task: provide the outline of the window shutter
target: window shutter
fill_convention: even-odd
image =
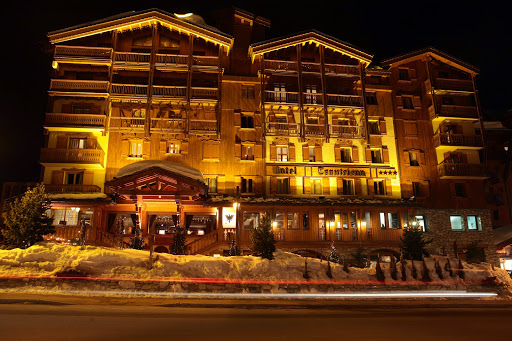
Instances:
[[[337,178],[337,194],[339,195],[343,195],[343,179],[341,178]]]
[[[183,154],[188,154],[188,150],[189,142],[186,142],[184,141],[180,143],[180,153]]]
[[[159,144],[160,152],[160,153],[164,153],[164,155],[167,151],[167,141],[163,140],[161,140]]]
[[[425,154],[422,150],[421,152],[418,152],[418,156],[420,165],[425,165],[426,163],[425,158]]]
[[[296,157],[295,146],[294,144],[289,144],[288,146],[289,160],[290,162],[294,162],[296,161]]]
[[[328,177],[324,177],[322,180],[323,188],[322,194],[325,195],[330,195],[330,182]]]
[[[60,148],[65,149],[67,148],[68,140],[67,136],[63,135],[61,135],[57,137],[57,143],[56,148]]]
[[[311,188],[310,179],[309,177],[305,177],[303,180],[304,184],[304,194],[310,194],[310,190]]]
[[[86,141],[86,149],[96,149],[97,144],[97,140],[95,139],[87,138]]]
[[[149,141],[143,141],[143,157],[146,158],[150,158],[150,150],[151,142]]]
[[[382,149],[383,162],[385,163],[389,163],[389,151],[387,147],[388,146],[383,146]]]
[[[217,192],[220,193],[225,193],[225,176],[218,176],[217,179]]]
[[[290,194],[299,194],[296,187],[297,187],[296,182],[296,178],[294,177],[290,177]]]
[[[380,119],[379,121],[379,125],[380,133],[382,134],[386,134],[386,121],[384,119]]]
[[[129,155],[130,151],[129,152],[130,144],[128,140],[122,140],[121,143],[121,154],[123,157],[127,157]]]
[[[392,187],[391,180],[387,179],[386,181],[385,179],[386,191],[386,195],[388,196],[392,196]]]
[[[430,197],[430,185],[429,181],[424,181],[420,183],[421,189],[421,193],[423,197]]]
[[[320,146],[315,146],[315,161],[317,162],[321,162],[323,161],[322,156],[322,147]]]
[[[368,195],[373,196],[374,194],[374,181],[372,179],[368,179],[367,184]]]
[[[87,171],[85,172],[84,173],[83,184],[86,185],[91,185],[93,184],[93,180],[94,174],[92,171]]]
[[[341,149],[339,145],[335,145],[334,147],[335,161],[336,162],[341,162]]]
[[[357,196],[361,196],[362,194],[362,183],[361,179],[357,178],[356,180],[355,178],[354,185],[355,189],[355,193]]]
[[[262,143],[258,143],[254,145],[254,153],[255,159],[263,158],[263,148]]]
[[[308,162],[309,160],[309,145],[306,144],[302,146],[303,162]]]
[[[421,109],[422,105],[421,104],[421,98],[418,96],[414,96],[413,99],[413,104],[415,109]]]
[[[366,162],[370,163],[372,162],[371,153],[371,149],[367,147],[366,148],[365,150]]]
[[[241,126],[241,113],[239,112],[235,112],[234,115],[234,123],[235,127],[239,127],[238,128]]]
[[[396,96],[397,106],[399,109],[403,109],[403,103],[402,96]]]
[[[405,151],[403,152],[404,160],[404,164],[407,166],[411,165],[410,164],[410,158],[409,151]]]
[[[52,184],[63,184],[64,176],[64,172],[61,170],[54,170],[52,174]]]
[[[277,178],[275,177],[271,177],[270,180],[270,190],[271,194],[276,194],[277,192]]]
[[[242,145],[240,144],[235,144],[235,152],[234,154],[236,159],[240,160],[241,158],[241,153]]]
[[[359,161],[359,150],[357,146],[352,146],[352,162],[354,163],[358,163]]]
[[[277,159],[277,151],[276,147],[278,147],[274,144],[271,144],[270,147],[270,160],[272,161],[276,161]]]
[[[401,184],[402,197],[405,198],[409,198],[413,196],[413,192],[412,183],[410,182],[405,183],[405,182]]]
[[[253,115],[254,119],[254,126],[256,127],[260,127],[262,122],[261,121],[261,115],[260,113],[256,113]]]

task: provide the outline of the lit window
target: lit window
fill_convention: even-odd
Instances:
[[[316,160],[315,148],[314,146],[310,146],[308,147],[309,155],[309,162],[315,162]]]
[[[388,213],[388,225],[391,230],[391,228],[395,229],[399,228],[399,222],[398,213]]]
[[[242,148],[241,159],[244,160],[254,160],[254,156],[253,151],[254,148],[253,145],[242,145],[241,148]]]
[[[287,212],[287,228],[290,229],[298,229],[299,227],[299,213],[297,212]]]
[[[257,212],[244,212],[243,215],[243,226],[244,230],[253,230],[257,227],[259,226],[260,218],[261,213]]]
[[[208,192],[211,193],[217,193],[217,178],[207,178],[206,181],[206,183],[208,187]]]
[[[277,181],[277,194],[290,194],[290,185],[289,178],[278,178]]]
[[[70,138],[69,141],[69,149],[86,149],[86,138]]]
[[[277,152],[277,161],[288,161],[288,147],[286,146],[277,146],[276,150]]]
[[[325,240],[326,236],[326,225],[325,214],[323,211],[319,211],[318,214],[318,221],[319,235],[319,239],[321,240]]]
[[[418,153],[416,152],[409,152],[410,166],[419,166],[418,157]]]
[[[286,102],[286,88],[285,84],[274,84],[274,91],[275,101],[278,102]]]
[[[374,183],[374,194],[377,195],[385,195],[385,180],[375,180]]]
[[[129,156],[132,157],[142,157],[142,142],[134,141],[133,140],[130,144],[130,150],[131,152]]]
[[[462,216],[458,215],[454,215],[450,216],[451,229],[455,231],[460,231],[464,230]]]
[[[306,104],[317,104],[317,99],[316,92],[317,94],[316,86],[314,85],[307,85],[306,88]]]
[[[167,147],[167,153],[170,154],[180,154],[180,147],[179,143],[169,143]]]
[[[474,215],[468,215],[467,218],[468,230],[481,231],[481,223],[480,216]]]
[[[351,149],[347,148],[341,148],[340,151],[340,158],[341,162],[349,163],[353,162],[352,161]]]
[[[385,229],[386,227],[386,219],[385,214],[384,212],[380,212],[379,214],[379,218],[380,224],[381,229]]]
[[[322,194],[322,179],[311,179],[310,182],[310,193],[313,194],[317,195]]]
[[[421,215],[417,215],[416,214],[415,219],[417,223],[420,227],[423,232],[426,232],[427,230],[425,216]]]
[[[78,222],[79,210],[74,209],[70,208],[67,208],[63,209],[52,209],[51,212],[52,210],[51,216],[53,219],[52,225],[78,226]]]
[[[354,180],[349,180],[343,179],[343,195],[354,195]]]
[[[254,117],[251,115],[246,114],[242,113],[241,116],[241,128],[254,128]]]
[[[284,212],[282,211],[276,211],[275,218],[276,227],[277,229],[281,229],[284,228]]]

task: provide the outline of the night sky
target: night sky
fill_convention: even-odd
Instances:
[[[512,28],[510,21],[510,8],[503,7],[508,1],[491,2],[487,1],[470,2],[462,1],[339,1],[329,5],[327,1],[193,1],[125,1],[121,2],[92,0],[86,1],[30,1],[11,1],[2,11],[3,52],[1,56],[4,76],[0,93],[2,105],[0,129],[0,181],[38,181],[40,170],[38,160],[43,138],[43,124],[47,101],[47,91],[49,86],[51,57],[44,53],[47,32],[133,10],[157,8],[173,13],[193,12],[203,16],[209,24],[208,13],[216,9],[235,6],[271,20],[272,26],[268,38],[279,36],[310,29],[315,29],[352,44],[374,55],[374,64],[384,59],[428,46],[432,46],[480,68],[480,74],[477,79],[483,109],[488,117],[496,118],[512,107],[512,74],[507,52],[511,43]]]

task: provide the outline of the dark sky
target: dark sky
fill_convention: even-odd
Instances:
[[[205,1],[124,1],[120,2],[91,0],[85,1],[11,1],[2,11],[3,40],[1,96],[2,108],[0,124],[0,182],[38,180],[40,171],[38,161],[43,135],[42,127],[47,100],[47,91],[49,86],[51,58],[42,52],[47,32],[133,10],[160,8],[172,13],[194,12],[207,18],[210,11],[220,8],[234,6],[270,19],[273,24],[268,38],[310,29],[315,29],[350,43],[374,55],[374,62],[378,63],[383,59],[428,46],[433,46],[479,68],[481,72],[477,79],[483,109],[490,117],[496,117],[512,107],[512,74],[507,57],[512,33],[509,8],[502,7],[509,1],[400,1],[385,0],[371,1],[311,1]]]

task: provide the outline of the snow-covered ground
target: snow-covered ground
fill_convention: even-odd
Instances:
[[[294,254],[276,251],[274,260],[270,261],[252,256],[226,257],[213,257],[197,255],[191,256],[177,256],[166,254],[154,254],[158,259],[154,262],[152,271],[148,269],[149,252],[129,249],[119,250],[104,247],[86,246],[85,250],[81,250],[79,246],[64,245],[50,240],[25,249],[0,250],[0,277],[19,276],[52,276],[72,270],[86,274],[92,277],[109,278],[167,278],[171,277],[237,279],[304,280],[305,258]],[[512,287],[512,281],[505,271],[487,264],[474,265],[463,263],[466,283],[477,283],[495,276],[497,282]],[[331,263],[333,280],[355,283],[360,282],[375,281],[376,268],[364,269],[350,268],[348,273],[343,270],[343,266]],[[327,262],[317,259],[307,258],[307,266],[310,280],[331,280],[326,274]],[[458,276],[452,277],[444,270],[447,257],[436,257],[443,271],[443,284],[464,283]],[[435,270],[435,260],[427,257],[426,262],[432,281],[439,283],[440,279]],[[390,275],[388,263],[382,266],[386,275],[386,283],[395,283]],[[419,281],[423,268],[422,262],[415,262]],[[413,281],[411,273],[411,262],[407,261],[407,280]],[[450,259],[453,269],[459,264],[455,259]],[[398,264],[398,282],[403,283],[400,278],[400,264]]]

